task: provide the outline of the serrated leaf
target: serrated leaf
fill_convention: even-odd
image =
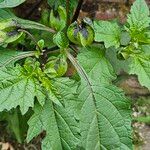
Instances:
[[[0,2],[0,8],[6,8],[15,7],[23,3],[24,2],[26,1],[24,0],[3,0],[1,1]]]
[[[80,52],[77,57],[80,64],[84,68],[87,73],[91,78],[92,79],[97,80],[97,82],[102,83],[106,83],[111,82],[114,78],[115,80],[115,74],[113,69],[111,65],[105,57],[105,52],[103,48],[94,47],[93,45],[93,47],[83,48],[80,51]]]
[[[79,87],[78,91],[79,97],[78,97],[81,102],[78,106],[79,107],[77,108],[81,110],[80,117],[81,143],[81,147],[82,147],[87,150],[95,149],[96,150],[106,149],[118,150],[122,149],[127,150],[132,150],[131,130],[130,103],[125,97],[123,93],[117,87],[111,86],[107,84],[99,84],[95,78],[95,80],[91,80],[91,76],[88,76],[84,69],[80,65],[73,57],[71,54],[67,53],[67,55],[69,59],[74,65],[78,72],[81,78],[80,86]]]
[[[134,74],[138,75],[139,82],[140,82],[142,86],[146,86],[149,90],[150,88],[150,55],[146,56],[147,55],[134,55],[132,59],[132,61],[130,65],[130,70],[129,72],[130,74]]]
[[[102,42],[104,42],[106,48],[113,46],[117,47],[115,48],[119,47],[120,43],[120,39],[121,33],[120,28],[117,24],[117,23],[106,21],[94,21],[94,25],[95,37],[95,41]]]
[[[146,28],[149,27],[150,20],[149,15],[149,9],[145,1],[146,0],[136,0],[131,8],[130,15],[129,13],[127,21],[130,27],[130,30],[134,31],[138,30],[136,31],[141,31]]]
[[[77,137],[78,137],[78,133],[79,131],[77,123],[75,120],[74,116],[73,109],[69,109],[73,106],[71,105],[70,107],[67,103],[73,98],[74,100],[74,93],[70,93],[72,92],[67,89],[73,88],[74,83],[68,79],[64,79],[62,78],[54,81],[55,85],[56,88],[57,86],[57,93],[61,95],[65,102],[64,107],[59,107],[61,106],[56,105],[49,99],[46,100],[46,104],[42,108],[40,105],[36,105],[34,109],[34,114],[30,119],[28,123],[29,125],[29,129],[27,137],[28,142],[34,137],[44,130],[46,130],[46,138],[43,140],[42,145],[42,149],[45,150],[52,149],[67,150],[76,149],[76,147],[79,141]],[[68,103],[71,104],[71,103],[72,102]]]
[[[33,78],[31,74],[28,76],[23,75],[21,71],[19,66],[15,66],[17,67],[9,68],[10,69],[5,68],[1,68],[0,71],[1,76],[0,77],[0,98],[1,96],[0,103],[0,111],[7,110],[9,110],[18,106],[20,106],[20,111],[21,109],[22,114],[24,114],[28,111],[29,107],[33,107],[34,105],[34,100],[35,96],[39,95],[43,97],[45,97],[45,96],[40,86],[40,85],[39,81],[35,78]],[[43,100],[44,99],[38,99],[40,104],[42,105],[44,103]]]
[[[79,99],[82,101],[81,106],[81,116],[80,120],[81,136],[82,146],[87,150],[95,149],[96,150],[100,150],[104,149],[109,150],[118,150],[122,149],[127,150],[131,150],[132,148],[131,133],[131,127],[130,108],[130,104],[121,91],[117,88],[113,86],[105,85],[100,85],[96,83],[94,82],[96,81],[89,81],[90,84],[84,82],[83,80],[82,83],[79,89]]]

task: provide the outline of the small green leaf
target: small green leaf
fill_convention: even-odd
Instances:
[[[150,55],[146,56],[147,55],[142,55],[138,54],[140,55],[133,55],[132,61],[130,65],[130,69],[129,73],[131,74],[135,74],[138,75],[139,82],[140,82],[142,86],[146,86],[149,90],[150,88]]]
[[[130,27],[128,28],[133,32],[134,32],[137,31],[135,32],[141,31],[146,28],[149,27],[150,20],[149,16],[150,12],[149,14],[149,9],[145,1],[146,0],[137,0],[133,3],[133,7],[132,5],[130,13],[128,16],[128,17],[127,21]]]
[[[63,32],[60,32],[56,33],[53,37],[53,42],[60,48],[67,48],[69,46],[69,42],[67,37],[66,36]]]
[[[0,8],[6,8],[15,7],[21,4],[27,0],[3,0],[1,1],[0,2]]]
[[[57,31],[60,31],[64,29],[66,25],[67,16],[65,8],[61,6],[59,6],[58,9],[58,16],[55,15],[54,10],[51,10],[50,17],[50,26]]]
[[[128,45],[131,39],[130,34],[127,32],[123,32],[121,33],[121,37],[120,41],[121,45],[125,45],[124,46]]]
[[[104,42],[106,48],[108,48],[112,46],[115,46],[116,48],[119,47],[120,43],[120,39],[121,33],[120,27],[116,24],[118,23],[116,23],[105,21],[94,21],[94,25],[95,37],[95,41],[102,42]]]

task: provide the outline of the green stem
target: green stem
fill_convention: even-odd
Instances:
[[[70,24],[70,11],[69,13],[70,9],[70,0],[66,0],[66,7],[67,19],[67,23],[66,21],[67,28]]]

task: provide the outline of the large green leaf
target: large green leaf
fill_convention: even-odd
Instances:
[[[26,74],[28,75],[23,74],[20,68],[20,66],[15,66],[17,67],[7,68],[1,68],[0,71],[0,95],[1,99],[0,100],[0,111],[2,111],[6,109],[9,110],[18,106],[20,106],[20,111],[21,109],[22,114],[24,114],[28,111],[29,107],[33,107],[34,105],[34,100],[35,96],[41,97],[38,99],[41,105],[45,104],[44,103],[44,97],[45,97],[39,82],[35,77],[34,79],[32,75],[33,71],[31,74]]]
[[[0,3],[0,8],[6,8],[15,7],[21,4],[22,3],[26,1],[24,0],[1,0]]]
[[[106,21],[94,21],[94,25],[95,37],[95,41],[102,42],[104,42],[106,48],[113,46],[118,47],[119,47],[120,43],[120,39],[121,33],[120,28],[117,24],[117,23]]]
[[[150,88],[150,55],[134,55],[132,59],[132,61],[130,65],[130,72],[128,73],[133,74],[139,75],[138,76],[139,82],[140,82],[142,86],[146,86],[149,90]]]
[[[136,31],[134,30],[141,31],[149,26],[150,21],[149,14],[149,9],[145,1],[146,0],[136,0],[131,8],[130,14],[128,16],[127,22],[128,22],[130,26],[130,30]]]
[[[106,83],[111,82],[114,78],[115,80],[115,74],[113,69],[111,65],[107,60],[105,57],[105,52],[103,48],[94,47],[91,47],[87,48],[82,48],[78,56],[78,60],[79,62],[83,67],[86,71],[89,76],[94,80],[94,79],[98,81],[100,83]]]
[[[131,129],[130,102],[125,97],[121,90],[120,90],[116,87],[105,84],[99,83],[96,79],[92,80],[92,78],[90,74],[88,75],[84,69],[80,65],[73,57],[71,54],[67,53],[69,60],[73,63],[77,70],[81,78],[81,82],[78,91],[79,96],[78,98],[81,102],[79,106],[78,104],[78,109],[81,110],[80,116],[81,144],[84,149],[89,150],[93,149],[98,150],[104,150],[102,149],[109,150],[132,150]]]
[[[75,101],[74,96],[74,95],[76,91],[76,87],[72,81],[68,79],[62,79],[64,78],[56,80],[55,81],[54,83],[58,93],[63,98],[61,99],[60,97],[60,101],[63,100],[64,102],[64,107],[59,107],[61,106],[56,105],[49,99],[46,100],[46,103],[43,108],[39,105],[35,105],[34,112],[33,116],[30,119],[28,123],[29,123],[29,130],[27,136],[27,141],[29,141],[34,137],[44,130],[46,130],[46,136],[42,143],[42,146],[43,150],[71,150],[76,149],[76,147],[79,141],[77,137],[78,137],[78,133],[79,131],[77,122],[75,121],[74,114],[72,107],[74,107],[71,103]]]
[[[132,149],[131,132],[131,126],[130,109],[130,105],[129,101],[125,98],[124,94],[117,88],[113,86],[100,85],[96,83],[94,82],[96,81],[89,81],[89,83],[85,82],[85,80],[83,80],[81,85],[79,89],[79,99],[82,101],[81,106],[81,117],[80,121],[81,135],[82,146],[87,150],[95,149],[96,150],[130,150]]]

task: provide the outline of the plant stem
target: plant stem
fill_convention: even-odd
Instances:
[[[79,0],[78,3],[77,7],[71,22],[72,23],[77,20],[82,6],[83,2],[83,0]]]
[[[45,49],[44,54],[46,54],[46,55],[50,53],[54,53],[59,50],[60,51],[58,46],[54,46],[48,49]]]
[[[70,24],[70,12],[69,14],[70,6],[70,0],[66,0],[66,7],[67,19],[66,25],[69,26]]]
[[[37,43],[37,42],[33,35],[27,31],[23,29],[20,29],[17,31],[22,32],[23,32],[27,34],[35,44],[42,53],[42,50]]]

